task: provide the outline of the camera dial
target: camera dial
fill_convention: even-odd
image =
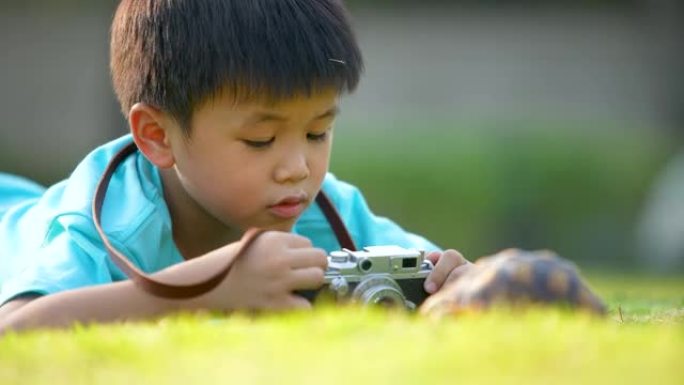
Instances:
[[[335,277],[330,283],[329,290],[336,294],[336,298],[340,299],[344,297],[348,294],[349,290],[349,285],[347,281],[344,277]]]

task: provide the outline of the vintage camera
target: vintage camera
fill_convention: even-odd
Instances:
[[[346,249],[332,252],[328,257],[328,268],[325,273],[325,284],[319,291],[308,291],[299,293],[313,302],[317,302],[323,299],[338,302],[349,302],[367,305],[378,305],[392,307],[403,307],[412,310],[422,303],[429,294],[423,288],[424,281],[433,268],[432,263],[426,259],[424,251],[403,248],[398,246],[371,246],[359,251],[353,251]]]

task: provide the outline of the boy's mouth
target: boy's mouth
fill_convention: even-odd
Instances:
[[[289,196],[272,205],[268,207],[269,211],[274,215],[281,218],[288,219],[294,218],[298,216],[303,212],[306,207],[308,200],[305,194]]]

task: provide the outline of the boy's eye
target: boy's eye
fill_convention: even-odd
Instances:
[[[247,146],[255,148],[263,148],[267,147],[274,142],[275,138],[276,137],[271,137],[270,139],[266,140],[250,140],[244,139],[241,141],[247,145]]]
[[[320,142],[327,140],[328,132],[327,130],[322,133],[308,133],[307,135],[307,139],[311,141]]]

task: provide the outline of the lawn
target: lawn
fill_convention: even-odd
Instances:
[[[503,310],[438,321],[400,313],[358,308],[319,308],[310,313],[292,313],[249,318],[245,316],[222,317],[214,315],[178,316],[151,323],[134,323],[109,326],[77,327],[71,330],[8,335],[0,339],[0,384],[120,384],[143,383],[325,384],[379,383],[390,384],[514,383],[683,384],[681,359],[684,355],[684,276],[650,277],[589,274],[591,284],[609,304],[610,314],[602,319],[583,314],[551,309],[512,313]]]
[[[586,275],[593,288],[607,301],[610,311],[604,319],[557,309],[537,309],[524,312],[495,311],[442,320],[427,319],[414,315],[361,308],[317,308],[312,312],[249,317],[241,315],[226,317],[211,314],[168,317],[158,322],[79,327],[71,330],[27,333],[0,337],[0,384],[129,384],[133,383],[204,384],[413,384],[514,383],[537,384],[684,384],[684,275],[650,276],[635,273],[606,275],[600,271],[636,271],[640,267],[633,242],[633,227],[650,181],[665,159],[666,140],[639,132],[616,136],[601,130],[518,130],[500,129],[474,133],[446,127],[428,132],[409,131],[407,127],[361,130],[355,134],[339,131],[331,168],[339,177],[360,186],[374,210],[447,247],[458,247],[470,260],[505,247],[550,248],[581,265],[603,270]]]

